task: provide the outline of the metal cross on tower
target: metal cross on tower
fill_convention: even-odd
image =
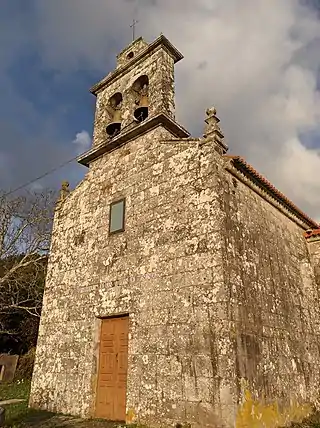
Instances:
[[[131,29],[132,27],[133,37],[133,42],[135,39],[135,28],[136,24],[140,21],[138,21],[134,19],[133,18],[133,22],[130,26]]]

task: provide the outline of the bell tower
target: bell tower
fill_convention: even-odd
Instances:
[[[182,54],[177,50],[165,36],[161,35],[150,45],[141,38],[136,39],[117,56],[117,64],[115,69],[99,82],[92,87],[90,91],[97,97],[93,139],[93,146],[89,151],[78,158],[79,163],[89,166],[90,162],[117,146],[135,138],[160,125],[170,130],[174,137],[181,138],[188,137],[189,133],[175,121],[174,82],[174,65],[183,58]]]

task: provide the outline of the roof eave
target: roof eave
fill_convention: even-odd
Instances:
[[[131,68],[141,61],[144,57],[148,55],[157,48],[161,46],[171,55],[174,60],[174,63],[176,63],[182,59],[183,59],[183,55],[164,35],[160,35],[155,41],[150,44],[135,57],[130,63],[119,68],[110,73],[104,78],[90,88],[90,92],[95,95],[104,87],[109,84],[114,80],[121,76],[122,73],[129,67]]]
[[[250,176],[252,180],[256,182],[275,199],[281,204],[289,211],[302,221],[307,225],[313,229],[318,229],[320,225],[304,213],[297,207],[283,194],[272,185],[268,180],[263,177],[250,165],[243,158],[239,156],[234,156],[226,155],[226,157],[231,159],[231,161],[236,168],[243,171],[246,175]]]
[[[110,139],[105,140],[100,144],[92,148],[88,151],[80,155],[77,159],[78,163],[88,167],[92,161],[97,159],[104,154],[109,152],[138,137],[145,134],[159,126],[162,126],[170,132],[174,137],[182,139],[190,137],[190,133],[184,128],[164,113],[161,113],[146,120],[139,125],[130,129]]]

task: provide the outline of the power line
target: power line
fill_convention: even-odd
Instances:
[[[39,180],[51,174],[66,165],[76,160],[78,160],[77,159],[79,155],[77,155],[77,156],[67,161],[48,171],[41,175],[10,191],[4,194],[3,197],[6,197],[16,192],[17,191],[22,189]],[[136,120],[133,120],[123,128],[121,129],[121,133],[122,132],[129,127],[134,123],[136,123]],[[115,137],[119,135],[119,134],[116,135],[111,137],[111,140]],[[140,118],[142,119],[142,112]]]
[[[75,157],[65,162],[50,170],[39,176],[8,192],[3,195],[5,197],[6,197],[16,192],[16,191],[20,190],[49,175],[66,165],[72,162],[78,158],[78,156]]]

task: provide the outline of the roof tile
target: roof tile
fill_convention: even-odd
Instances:
[[[320,227],[319,229],[315,229],[307,230],[304,235],[306,239],[311,238],[309,237],[320,236]]]

